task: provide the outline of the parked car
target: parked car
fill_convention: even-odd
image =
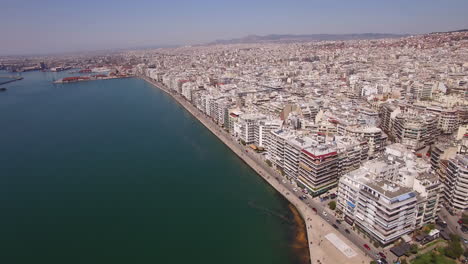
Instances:
[[[368,250],[370,250],[372,249],[368,246],[370,245],[364,244],[363,247]]]
[[[468,231],[468,227],[466,226],[462,226],[461,230],[463,233],[467,233]]]
[[[332,193],[330,196],[331,199],[334,199],[338,196],[334,193]]]
[[[317,209],[316,208],[312,208],[312,210],[316,213],[317,213]]]
[[[386,257],[384,253],[382,252],[377,253],[379,254],[381,258],[385,258],[386,260]]]
[[[325,211],[324,211],[321,213],[325,216],[327,216],[327,212]]]
[[[438,225],[443,228],[447,227],[447,225],[446,221],[440,220],[439,220],[435,223]]]
[[[339,229],[337,225],[336,224],[332,224],[332,225],[335,229]]]
[[[348,234],[350,234],[350,231],[347,229],[345,229],[345,232]]]
[[[341,221],[337,219],[336,218],[336,223],[339,224],[341,224]]]

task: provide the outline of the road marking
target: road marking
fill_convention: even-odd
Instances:
[[[337,236],[333,233],[330,233],[325,236],[325,238],[326,238],[337,248],[346,256],[349,258],[353,257],[357,255],[358,254],[343,241]]]

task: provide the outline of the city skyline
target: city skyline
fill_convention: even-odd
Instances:
[[[0,34],[4,36],[0,50],[0,55],[45,54],[157,46],[202,44],[220,39],[240,38],[250,35],[287,34],[335,34],[374,33],[417,34],[464,29],[468,27],[468,22],[463,11],[468,8],[468,1],[451,1],[450,5],[440,1],[396,1],[381,3],[370,1],[351,2],[347,1],[332,1],[325,3],[317,1],[295,1],[295,3],[278,1],[256,1],[252,4],[248,1],[222,2],[207,0],[194,2],[186,1],[139,1],[135,3],[128,3],[124,1],[101,1],[97,3],[86,0],[71,4],[58,1],[6,1],[3,5],[8,26],[0,28]]]
[[[468,263],[468,31],[463,13],[466,4],[421,1],[384,3],[364,1],[358,3],[334,1],[321,5],[313,1],[247,3],[241,0],[235,4],[206,1],[116,3],[83,1],[71,4],[50,1],[29,4],[28,9],[18,13],[27,2],[6,4],[8,28],[4,30],[0,52],[17,51],[25,55],[0,56],[0,110],[4,127],[0,141],[0,166],[7,172],[0,179],[4,218],[0,218],[6,263],[63,262],[148,263],[217,263],[322,264]]]

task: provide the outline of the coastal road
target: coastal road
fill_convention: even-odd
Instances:
[[[337,232],[338,231],[355,245],[359,247],[364,255],[368,255],[375,260],[381,257],[377,255],[380,252],[384,253],[389,261],[389,262],[397,259],[388,249],[379,248],[375,248],[369,239],[365,239],[360,235],[354,231],[353,232],[352,226],[348,225],[345,221],[341,221],[341,224],[337,224],[335,212],[330,209],[327,204],[329,201],[322,203],[320,202],[318,197],[313,198],[309,195],[305,195],[306,199],[301,202],[305,203],[308,207],[316,209],[319,216],[330,225],[335,224],[338,226]],[[265,160],[261,155],[254,152],[249,148],[245,147],[246,154],[259,163],[263,169],[267,171],[272,175],[276,175],[275,178],[281,184],[287,188],[290,193],[298,197],[303,195],[303,194],[295,184],[291,184],[290,181],[281,176],[280,173],[274,170],[266,164]],[[362,246],[366,243],[372,250],[367,250]],[[327,217],[322,213],[326,211]],[[344,230],[348,229],[349,233]],[[295,187],[298,191],[294,191]]]
[[[229,133],[224,130],[209,117],[201,112],[183,97],[167,90],[162,84],[153,81],[147,78],[143,78],[157,87],[170,95],[189,112],[195,117],[237,155],[253,169],[266,181],[279,192],[296,207],[302,216],[307,227],[307,236],[310,243],[309,248],[311,263],[318,263],[322,264],[331,263],[364,263],[368,263],[372,259],[358,245],[357,246],[330,225],[318,215],[313,212],[312,208],[294,194],[293,186],[287,184],[283,184],[279,174],[266,165],[263,159],[234,140]],[[324,237],[330,233],[334,233],[352,249],[356,253],[355,256],[349,257],[343,254],[331,243]],[[314,206],[321,208],[318,204]]]
[[[468,245],[463,242],[464,239],[468,239],[468,234],[462,232],[461,230],[461,226],[462,225],[458,224],[458,220],[462,218],[461,214],[452,215],[448,212],[446,208],[442,206],[439,214],[441,218],[441,219],[446,221],[447,225],[446,229],[451,233],[459,235],[462,239],[462,244],[465,248],[466,250],[467,246]]]

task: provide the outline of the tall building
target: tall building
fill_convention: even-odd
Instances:
[[[404,145],[409,149],[418,150],[422,148],[431,144],[438,135],[437,130],[437,120],[434,116],[428,115],[416,115],[416,113],[407,113],[403,114],[400,114],[395,117],[392,133],[395,137],[395,141]]]
[[[441,175],[441,179],[443,182],[445,187],[444,190],[444,196],[446,208],[451,211],[455,213],[461,213],[468,209],[468,155],[462,155],[458,154],[453,158],[452,158],[447,161],[442,162]]]
[[[425,224],[432,223],[436,220],[440,196],[441,186],[437,175],[428,173],[429,165],[414,155],[401,144],[395,144],[387,147],[384,155],[378,159],[367,161],[359,169],[349,172],[339,179],[337,205],[339,210],[343,213],[346,221],[359,227],[380,243],[386,245],[409,233]]]
[[[298,181],[314,196],[318,195],[336,186],[338,181],[338,153],[336,148],[332,145],[315,143],[315,144],[302,150],[300,156],[298,176]]]
[[[256,133],[254,132],[258,131],[257,125],[258,126],[257,122],[266,118],[265,116],[258,114],[244,114],[240,116],[239,120],[240,128],[241,128],[240,139],[244,141],[247,144],[254,144],[255,142],[256,136],[255,138]]]

